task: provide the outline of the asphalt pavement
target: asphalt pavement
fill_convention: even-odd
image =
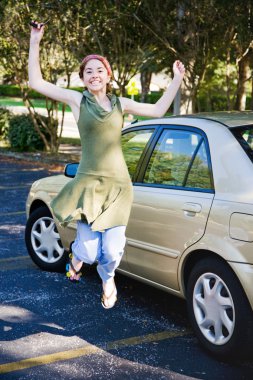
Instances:
[[[237,380],[253,378],[253,362],[223,363],[211,357],[202,350],[193,334],[188,321],[185,302],[168,294],[118,274],[116,278],[119,300],[115,307],[110,310],[103,309],[100,302],[101,292],[101,284],[95,267],[88,267],[81,283],[77,284],[69,283],[63,273],[51,273],[40,270],[29,258],[24,241],[25,221],[25,203],[29,189],[34,180],[50,175],[58,175],[62,170],[62,166],[43,162],[32,162],[0,155],[0,305],[0,380],[51,379],[57,380],[84,379],[146,379],[166,379],[185,380],[196,379],[217,380],[222,379]]]

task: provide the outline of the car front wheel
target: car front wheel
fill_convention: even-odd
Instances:
[[[211,353],[219,358],[228,359],[245,355],[249,352],[249,346],[252,346],[253,318],[253,314],[245,294],[235,274],[226,263],[215,258],[206,258],[198,262],[191,271],[187,288],[187,300],[189,316],[195,333],[203,346]]]
[[[63,271],[66,261],[66,253],[62,245],[60,237],[54,220],[48,208],[43,206],[32,212],[26,224],[25,238],[27,249],[32,259],[41,269],[49,271]]]

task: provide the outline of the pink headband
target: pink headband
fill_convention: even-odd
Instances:
[[[108,61],[105,57],[98,55],[94,54],[92,54],[87,56],[82,60],[82,64],[86,65],[88,61],[90,61],[92,59],[96,59],[102,62],[105,67],[107,71],[109,76],[113,75],[112,74],[112,70],[110,65]]]

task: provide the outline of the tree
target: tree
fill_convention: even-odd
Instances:
[[[157,57],[161,57],[161,62],[164,69],[168,68],[168,62],[171,66],[173,59],[180,59],[185,63],[186,69],[186,73],[182,90],[182,95],[181,112],[190,113],[195,111],[197,95],[201,85],[205,77],[206,72],[213,59],[221,58],[221,51],[224,59],[224,52],[226,52],[228,61],[230,51],[226,49],[226,45],[231,49],[231,41],[230,39],[234,37],[233,32],[235,21],[237,22],[237,13],[235,18],[234,15],[235,8],[238,12],[243,2],[225,0],[221,1],[217,0],[205,0],[201,1],[197,0],[159,0],[155,2],[147,0],[143,1],[137,12],[136,17],[145,29],[147,38],[153,41],[155,40],[159,52]],[[240,19],[240,25],[245,24],[245,19]],[[245,5],[240,14],[245,14]]]
[[[252,1],[244,1],[240,2],[240,6],[235,7],[234,12],[236,12],[236,17],[237,23],[235,29],[235,34],[232,43],[235,49],[236,55],[236,62],[238,69],[238,77],[235,107],[236,110],[245,110],[246,106],[246,98],[247,82],[249,83],[252,77],[252,74],[250,74],[250,67],[253,71],[253,6]]]
[[[105,1],[92,1],[86,0],[86,10],[92,17],[90,27],[87,32],[90,42],[90,46],[101,54],[106,55],[112,65],[115,75],[114,79],[119,89],[120,95],[125,95],[126,90],[126,86],[130,80],[140,69],[144,59],[146,48],[148,50],[149,42],[145,35],[141,26],[133,16],[139,6],[140,2],[136,0],[132,1],[121,1],[117,0]]]
[[[14,76],[15,83],[18,84],[21,90],[23,100],[28,109],[34,123],[34,128],[39,134],[45,145],[47,151],[53,152],[57,152],[59,145],[63,125],[65,105],[61,114],[61,130],[59,135],[55,123],[55,119],[59,120],[58,103],[48,98],[46,100],[46,107],[48,118],[47,124],[35,110],[30,94],[32,94],[27,81],[28,77],[27,70],[29,42],[29,21],[32,19],[41,20],[45,21],[50,13],[50,22],[44,35],[41,45],[41,67],[44,78],[55,84],[59,76],[66,75],[68,79],[66,84],[69,88],[70,80],[70,75],[78,63],[76,52],[79,49],[80,41],[85,40],[85,28],[79,26],[85,22],[82,16],[78,16],[84,2],[80,0],[74,3],[68,0],[62,1],[58,0],[54,0],[44,5],[38,0],[35,0],[31,6],[28,0],[19,1],[18,6],[15,0],[3,0],[0,5],[1,22],[0,29],[0,61],[7,73]],[[43,133],[39,127],[38,119],[44,127],[46,134]],[[48,141],[47,135],[50,136]]]

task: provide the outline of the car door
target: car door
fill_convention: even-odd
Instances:
[[[150,126],[148,127],[140,127],[130,128],[123,132],[121,141],[122,145],[122,149],[131,179],[134,181],[140,168],[139,164],[146,151],[148,146],[156,133],[156,126]],[[124,255],[121,261],[120,268],[126,270],[128,269],[127,261],[126,259],[126,255]]]
[[[130,270],[134,274],[178,291],[177,269],[180,256],[185,249],[196,242],[203,236],[214,195],[210,158],[207,140],[202,131],[193,128],[175,127],[161,127],[161,133],[152,152],[143,163],[138,180],[134,185],[134,201],[127,230],[127,258]]]

